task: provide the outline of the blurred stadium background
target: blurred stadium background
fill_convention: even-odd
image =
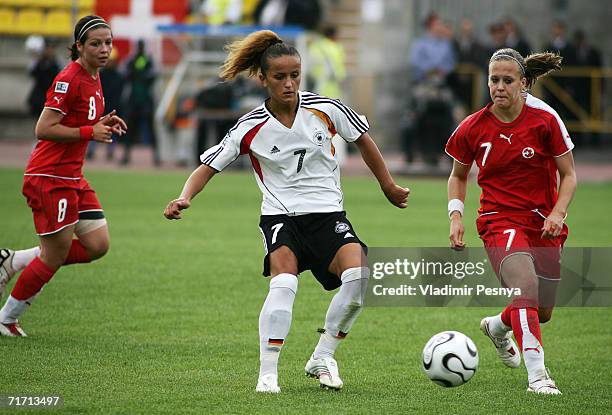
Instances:
[[[257,318],[267,287],[260,275],[262,249],[257,224],[260,196],[246,162],[213,181],[182,221],[169,223],[160,216],[163,205],[176,195],[203,147],[222,138],[224,128],[238,115],[261,102],[261,91],[245,80],[227,86],[216,79],[225,43],[254,29],[257,0],[242,0],[237,12],[219,15],[205,5],[228,6],[235,0],[0,0],[0,212],[5,219],[0,227],[0,245],[21,249],[36,244],[30,213],[20,192],[23,169],[35,140],[33,130],[37,115],[29,105],[34,80],[29,74],[44,52],[44,37],[62,66],[66,63],[75,20],[92,12],[109,19],[114,31],[119,74],[126,74],[142,38],[155,69],[152,102],[161,160],[157,173],[146,145],[153,137],[146,127],[129,163],[123,165],[121,144],[110,154],[99,145],[86,165],[86,175],[98,193],[110,223],[113,246],[108,257],[87,266],[65,267],[22,320],[30,337],[23,342],[0,339],[3,360],[0,393],[62,395],[68,413],[270,413],[272,407],[286,413],[326,412],[337,413],[606,413],[610,411],[610,324],[610,308],[559,308],[543,334],[555,346],[546,349],[547,360],[564,395],[555,400],[525,395],[524,370],[503,373],[490,342],[479,333],[478,321],[492,309],[368,308],[338,354],[346,386],[341,394],[326,394],[302,375],[304,361],[314,343],[331,294],[323,293],[312,277],[301,278],[291,334],[281,360],[282,396],[260,396],[253,393],[257,371]],[[566,30],[567,63],[562,72],[539,83],[535,93],[555,102],[577,143],[575,154],[580,184],[568,218],[571,246],[612,246],[608,213],[612,192],[612,75],[611,8],[608,0],[292,0],[284,23],[303,23],[308,29],[291,26],[278,29],[301,49],[307,74],[316,75],[316,54],[309,53],[321,29],[333,25],[345,52],[346,78],[340,85],[343,100],[365,115],[392,171],[408,174],[397,181],[413,190],[408,210],[391,209],[372,177],[344,177],[347,210],[361,237],[372,246],[445,246],[448,242],[445,184],[450,165],[441,152],[448,133],[436,132],[432,154],[416,126],[418,117],[428,113],[419,106],[422,86],[409,57],[415,43],[425,32],[423,21],[437,13],[441,38],[459,43],[470,19],[479,47],[465,48],[462,62],[454,64],[450,84],[428,90],[442,103],[428,115],[448,113],[452,124],[487,101],[483,68],[493,41],[508,42],[507,21],[511,17],[533,50],[543,50],[551,40],[551,30]],[[433,333],[450,329],[463,331],[477,343],[481,359],[478,375],[467,385],[451,390],[436,387],[420,372],[421,348]],[[478,188],[471,182],[466,207],[466,236],[469,246],[481,246],[474,225]],[[577,30],[601,56],[588,66],[572,48]],[[357,155],[347,154],[342,173],[364,173],[364,166]],[[124,112],[129,109],[130,86],[119,87]],[[415,179],[415,175],[438,176],[443,179]]]
[[[511,35],[504,31],[504,22],[513,21],[518,33],[535,52],[551,45],[554,23],[565,25],[566,54],[564,71],[539,83],[534,92],[548,100],[561,114],[576,140],[578,160],[588,163],[608,160],[612,129],[612,108],[606,104],[612,96],[612,44],[608,24],[612,17],[608,1],[548,0],[535,2],[528,0],[386,0],[309,0],[288,2],[298,13],[288,13],[276,23],[288,23],[280,30],[284,37],[296,43],[303,55],[305,72],[309,74],[309,48],[321,29],[333,25],[345,54],[346,79],[341,83],[342,99],[369,117],[373,135],[388,156],[392,169],[409,173],[432,172],[420,164],[423,159],[420,140],[426,140],[415,126],[419,117],[415,95],[419,81],[410,62],[411,46],[426,30],[423,23],[433,12],[442,20],[448,40],[458,45],[470,22],[479,52],[468,46],[462,53],[457,51],[451,78],[449,105],[452,111],[452,125],[487,101],[485,72],[487,53],[498,42],[512,44]],[[142,39],[155,68],[153,104],[155,109],[155,129],[164,166],[192,165],[203,148],[222,138],[224,128],[240,114],[260,102],[257,93],[253,94],[249,84],[224,90],[214,79],[224,55],[222,46],[230,40],[249,32],[263,20],[254,15],[258,0],[0,0],[0,123],[0,150],[8,157],[0,162],[21,166],[25,164],[19,146],[32,141],[36,114],[29,113],[27,104],[34,80],[29,73],[42,52],[39,36],[55,47],[52,52],[63,66],[67,60],[66,48],[71,44],[73,23],[81,16],[94,13],[109,20],[113,29],[120,72],[136,52],[136,42]],[[598,57],[577,62],[576,36],[581,36]],[[447,173],[444,157],[434,172]],[[443,143],[448,134],[440,132],[435,143]],[[146,129],[140,141],[149,142],[151,134]],[[350,156],[347,161],[348,171],[353,167]]]

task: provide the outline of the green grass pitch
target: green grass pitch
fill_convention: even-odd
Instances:
[[[224,173],[216,177],[179,222],[166,221],[161,214],[166,202],[178,194],[188,173],[91,172],[88,177],[103,203],[111,231],[111,252],[99,262],[62,268],[22,320],[28,339],[0,338],[0,394],[39,395],[61,395],[66,403],[60,413],[167,414],[202,413],[390,413],[530,413],[545,414],[609,413],[611,409],[612,337],[612,309],[556,309],[553,320],[542,327],[547,362],[563,396],[534,396],[526,393],[526,369],[509,370],[501,365],[490,342],[477,329],[481,317],[498,310],[486,309],[366,308],[336,355],[346,387],[339,393],[321,390],[317,382],[304,376],[303,367],[317,340],[332,293],[324,293],[308,272],[301,276],[292,327],[281,357],[279,379],[283,391],[278,397],[254,393],[258,370],[258,315],[267,291],[267,281],[260,275],[263,250],[258,225],[260,194],[251,174]],[[447,246],[448,227],[444,181],[400,179],[413,190],[408,210],[398,210],[387,203],[373,178],[343,178],[346,210],[361,238],[371,246]],[[481,365],[473,379],[462,387],[446,390],[428,381],[420,366],[422,348],[431,335],[444,330],[462,330],[478,344]],[[608,221],[612,184],[581,184],[570,212],[568,246],[612,246],[611,226]],[[36,243],[30,212],[21,193],[22,171],[14,169],[0,169],[0,245],[23,249]],[[473,221],[478,200],[478,189],[472,185],[468,194],[466,228],[468,245],[480,246]]]

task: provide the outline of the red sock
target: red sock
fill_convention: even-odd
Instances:
[[[37,294],[46,283],[52,278],[56,271],[50,268],[37,257],[36,256],[26,267],[22,272],[15,285],[11,294],[12,297],[21,301],[26,300]]]
[[[64,265],[79,263],[87,263],[91,262],[91,258],[83,244],[77,239],[73,239],[71,247],[69,252],[64,263]]]
[[[511,313],[512,327],[514,335],[518,343],[520,350],[524,352],[526,347],[537,349],[530,344],[523,345],[523,336],[526,332],[530,332],[539,342],[541,346],[542,344],[540,326],[537,308],[529,307],[531,308],[516,308],[512,309]]]
[[[512,322],[511,313],[512,309],[510,305],[509,305],[502,311],[501,315],[501,319],[504,325],[508,327],[512,327]]]

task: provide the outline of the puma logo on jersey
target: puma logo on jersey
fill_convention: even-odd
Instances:
[[[270,151],[271,154],[275,154],[280,152],[280,151],[277,146],[273,146],[271,150]]]
[[[101,96],[99,91],[96,91],[95,93],[98,97],[99,98],[101,99]]]
[[[510,145],[511,143],[511,138],[513,134],[511,134],[508,136],[504,135],[506,134],[500,133],[499,137],[504,139],[507,140]]]
[[[56,96],[54,96],[53,99],[57,101],[57,104],[60,104],[61,100],[62,99]]]

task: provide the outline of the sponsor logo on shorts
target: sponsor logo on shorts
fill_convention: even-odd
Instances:
[[[346,232],[350,229],[349,225],[343,222],[338,222],[335,226],[335,232],[339,234],[342,233]]]
[[[522,151],[522,156],[527,159],[531,158],[534,156],[535,152],[533,148],[529,147],[525,147]]]
[[[63,93],[63,94],[67,93],[69,85],[69,83],[65,82],[56,82],[54,92],[59,93]]]

